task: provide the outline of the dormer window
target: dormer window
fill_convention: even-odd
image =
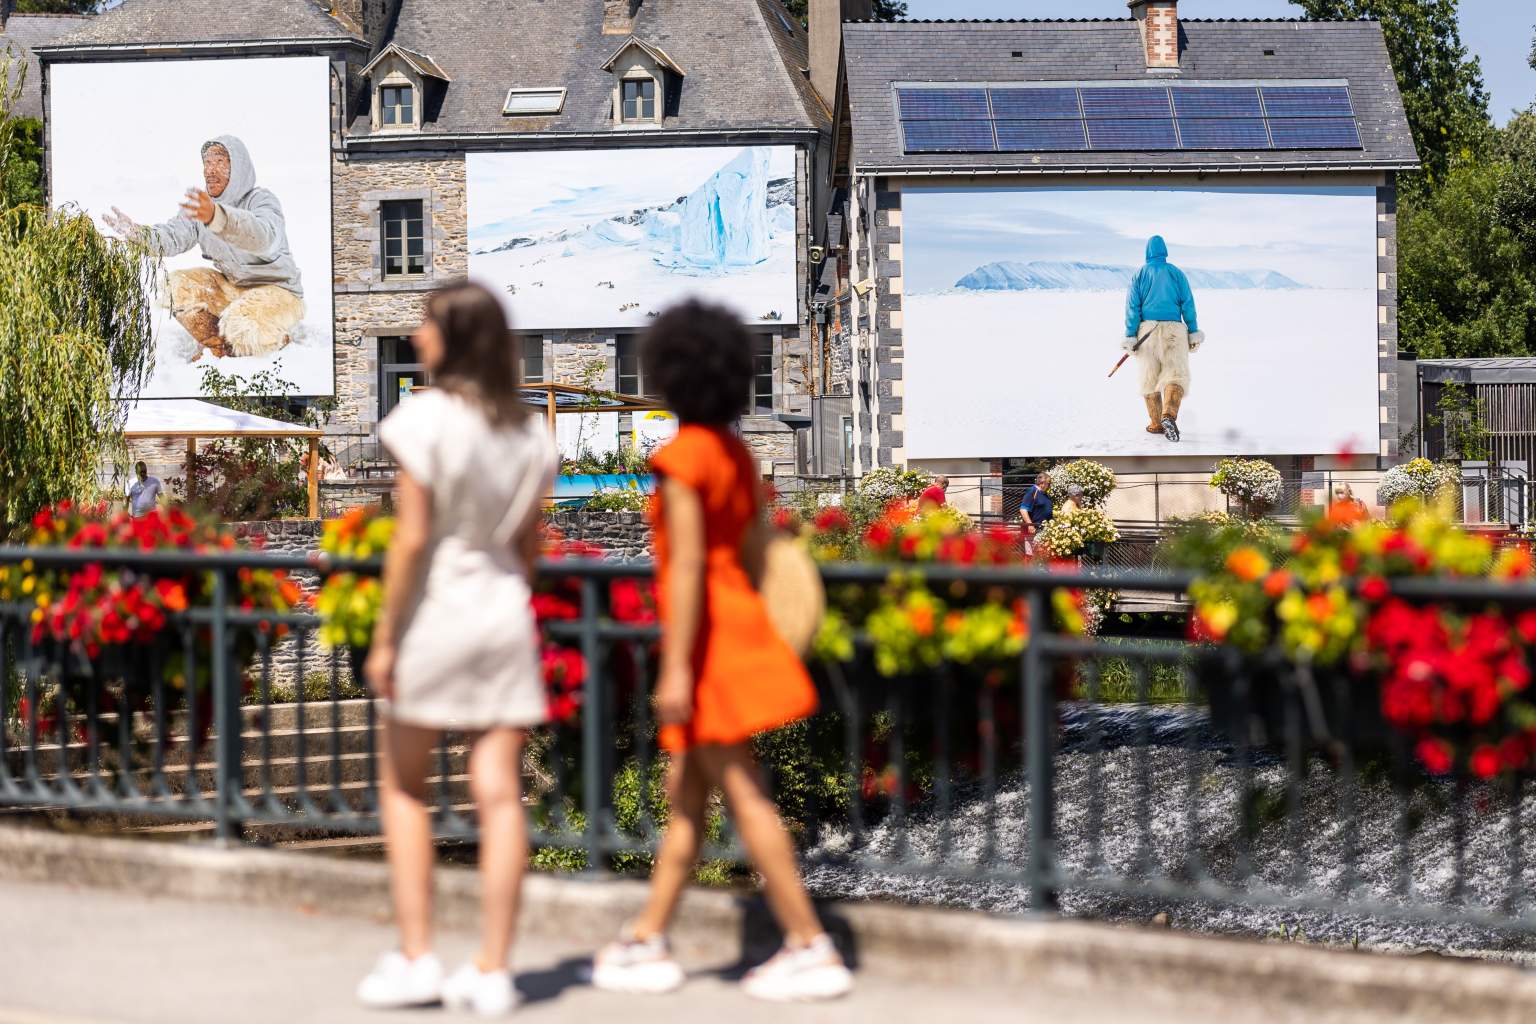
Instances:
[[[663,50],[631,35],[606,61],[602,69],[615,75],[612,110],[614,123],[618,126],[660,126],[668,116],[675,116],[684,72]]]
[[[380,123],[384,128],[406,126],[414,127],[417,123],[415,113],[415,88],[409,84],[384,85],[380,91]]]
[[[449,83],[448,75],[428,56],[391,43],[363,70],[372,88],[372,129],[379,132],[419,131],[432,117],[432,110],[441,105],[443,91]]]
[[[649,76],[628,78],[621,82],[622,96],[621,120],[626,123],[656,122],[656,80]]]

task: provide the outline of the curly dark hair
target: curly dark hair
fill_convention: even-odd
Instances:
[[[721,306],[690,300],[666,310],[652,325],[641,342],[642,371],[647,388],[657,394],[683,422],[705,425],[730,424],[746,411],[750,400],[753,365],[751,337],[732,313]]]

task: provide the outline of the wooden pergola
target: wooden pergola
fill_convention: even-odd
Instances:
[[[308,515],[312,519],[319,518],[319,447],[324,431],[233,410],[208,402],[190,399],[141,400],[129,410],[123,435],[127,439],[186,439],[188,492],[193,486],[192,469],[199,439],[254,438],[307,438],[308,447],[305,463]]]
[[[556,428],[556,419],[559,414],[579,414],[666,411],[666,406],[655,399],[644,396],[627,395],[557,383],[528,383],[521,387],[524,403],[544,409],[548,429],[553,433]]]

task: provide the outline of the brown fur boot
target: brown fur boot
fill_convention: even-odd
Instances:
[[[1151,434],[1159,434],[1163,433],[1162,419],[1163,415],[1163,406],[1161,394],[1155,393],[1144,396],[1150,424],[1144,429]]]
[[[1162,420],[1162,431],[1169,441],[1176,442],[1180,441],[1180,433],[1177,423],[1177,419],[1184,395],[1184,388],[1177,384],[1169,384],[1165,389],[1163,405],[1164,413]]]
[[[176,319],[189,333],[200,346],[196,355],[191,358],[190,362],[198,362],[206,351],[211,352],[216,358],[226,355],[226,344],[220,335],[218,317],[204,309],[177,314]]]

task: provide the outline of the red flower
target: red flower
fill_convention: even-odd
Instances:
[[[840,506],[829,506],[819,511],[813,523],[815,527],[819,532],[842,532],[852,528],[853,523],[847,513]]]
[[[1448,744],[1441,740],[1426,737],[1417,744],[1415,752],[1420,762],[1430,774],[1441,775],[1449,773],[1452,766],[1452,751]]]
[[[653,582],[633,579],[620,579],[613,582],[610,589],[610,607],[615,620],[628,624],[649,624],[657,621],[655,586]]]
[[[1484,779],[1490,778],[1499,772],[1500,765],[1500,755],[1492,746],[1482,745],[1475,749],[1470,758],[1470,769],[1476,777]]]
[[[882,549],[891,544],[895,536],[894,532],[890,526],[883,522],[876,522],[869,527],[865,534],[865,541],[871,548]]]
[[[783,532],[795,532],[800,527],[799,518],[792,509],[780,506],[774,509],[772,515],[772,524],[774,528]]]
[[[1377,574],[1364,578],[1359,587],[1359,595],[1368,602],[1378,603],[1386,599],[1390,593],[1390,587],[1386,580]]]

